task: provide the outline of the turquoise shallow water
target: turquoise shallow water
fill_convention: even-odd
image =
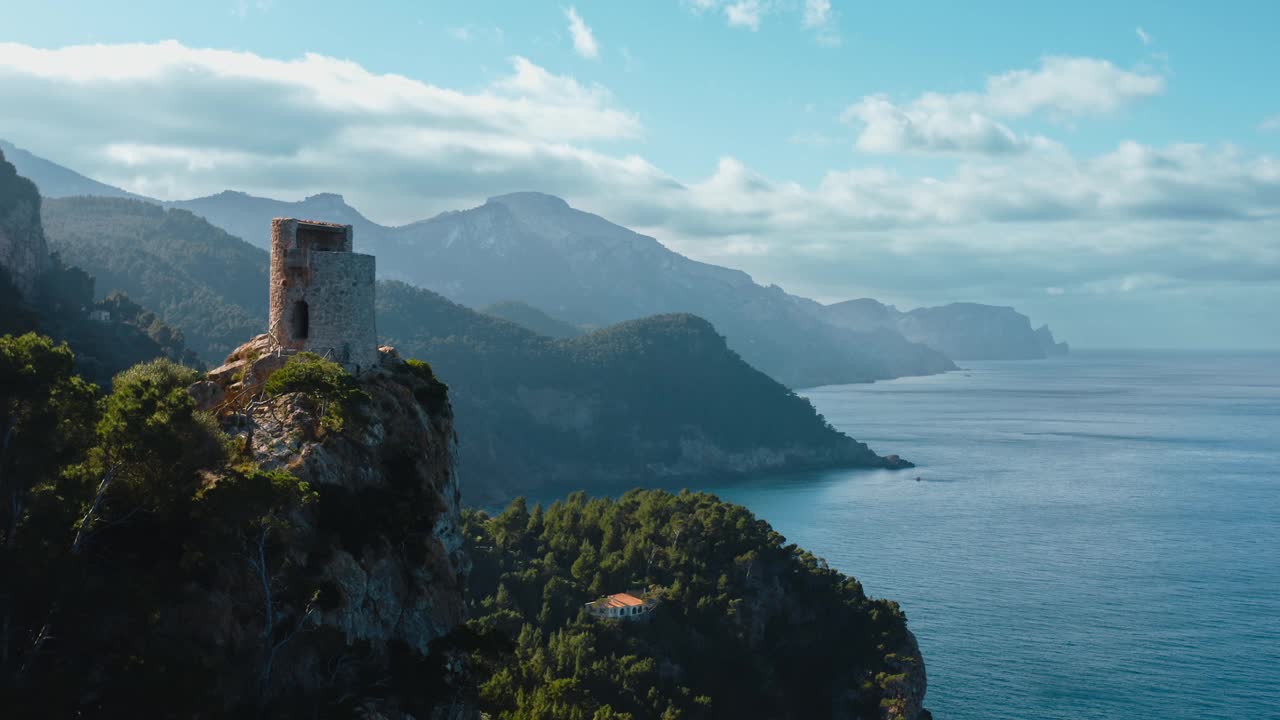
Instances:
[[[929,673],[928,705],[940,719],[1280,718],[1280,356],[1097,352],[1038,362],[972,362],[964,372],[866,385],[816,388],[804,392],[834,425],[885,453],[896,452],[920,465],[910,472],[847,471],[764,477],[710,491],[751,508],[789,538],[861,580],[869,593],[900,601],[921,644]]]

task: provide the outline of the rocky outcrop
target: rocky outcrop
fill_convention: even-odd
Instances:
[[[33,299],[40,276],[47,266],[49,258],[47,244],[41,225],[39,192],[34,184],[24,177],[18,175],[13,165],[6,160],[4,154],[0,150],[0,265],[20,292],[29,300]]]
[[[430,717],[474,717],[461,697],[468,680],[464,658],[440,648],[440,640],[464,622],[466,578],[470,568],[460,534],[460,491],[454,464],[453,414],[442,386],[421,365],[413,368],[388,347],[380,348],[380,365],[358,376],[361,400],[347,409],[340,431],[324,423],[327,403],[301,391],[270,397],[261,392],[263,383],[290,358],[267,352],[266,336],[259,336],[236,351],[193,392],[200,401],[224,397],[218,408],[223,426],[245,458],[264,471],[284,471],[305,482],[319,497],[292,517],[288,544],[281,549],[297,576],[290,579],[294,586],[314,589],[281,601],[276,613],[299,630],[282,653],[273,677],[277,695],[331,691],[334,683],[361,687],[359,678],[383,677],[404,669],[406,660],[425,669],[423,683],[437,688],[431,702],[447,699],[453,710],[431,704]],[[419,696],[411,708],[383,696],[357,702],[365,717],[422,717],[425,701]],[[230,621],[209,624],[204,642],[233,645],[256,636],[253,628]],[[232,591],[210,601],[205,611],[233,619],[241,599]]]
[[[881,702],[885,720],[932,720],[932,715],[923,705],[927,689],[927,678],[924,660],[915,637],[911,630],[904,630],[904,636],[892,658],[891,664],[895,672],[882,678],[880,684],[886,700]]]
[[[1070,351],[1068,342],[1060,342],[1056,341],[1048,325],[1042,325],[1034,331],[1044,353],[1049,357],[1067,355]]]

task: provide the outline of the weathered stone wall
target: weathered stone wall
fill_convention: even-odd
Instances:
[[[378,357],[374,314],[376,266],[374,256],[352,253],[352,227],[277,217],[272,227],[269,333],[281,347],[331,356],[357,373],[375,366]],[[295,336],[298,328],[294,321],[300,302],[306,303],[307,328],[306,337]],[[332,247],[321,251],[318,246]]]
[[[330,353],[333,358],[353,368],[357,372],[371,368],[378,361],[375,322],[375,258],[371,255],[331,252],[312,253],[310,287],[300,296],[309,304],[310,330],[304,349],[321,354]]]

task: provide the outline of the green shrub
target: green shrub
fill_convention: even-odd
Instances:
[[[369,400],[369,395],[360,389],[356,380],[337,363],[311,353],[300,353],[289,360],[283,367],[272,374],[265,384],[264,389],[269,398],[295,392],[302,393],[321,403],[323,407],[321,426],[330,432],[341,432],[355,409],[361,402]]]
[[[437,378],[430,364],[421,360],[407,359],[406,364],[415,376],[427,384],[415,390],[414,394],[419,403],[433,413],[439,413],[444,407],[448,400],[448,386]]]

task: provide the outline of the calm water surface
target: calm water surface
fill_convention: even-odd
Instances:
[[[749,506],[790,539],[861,580],[869,593],[899,600],[924,651],[929,677],[928,705],[941,719],[1280,718],[1280,355],[1078,353],[1071,357],[1037,362],[969,362],[964,372],[866,385],[822,387],[804,392],[831,423],[883,453],[897,452],[920,466],[907,472],[831,472],[760,479],[714,490],[724,499]]]

